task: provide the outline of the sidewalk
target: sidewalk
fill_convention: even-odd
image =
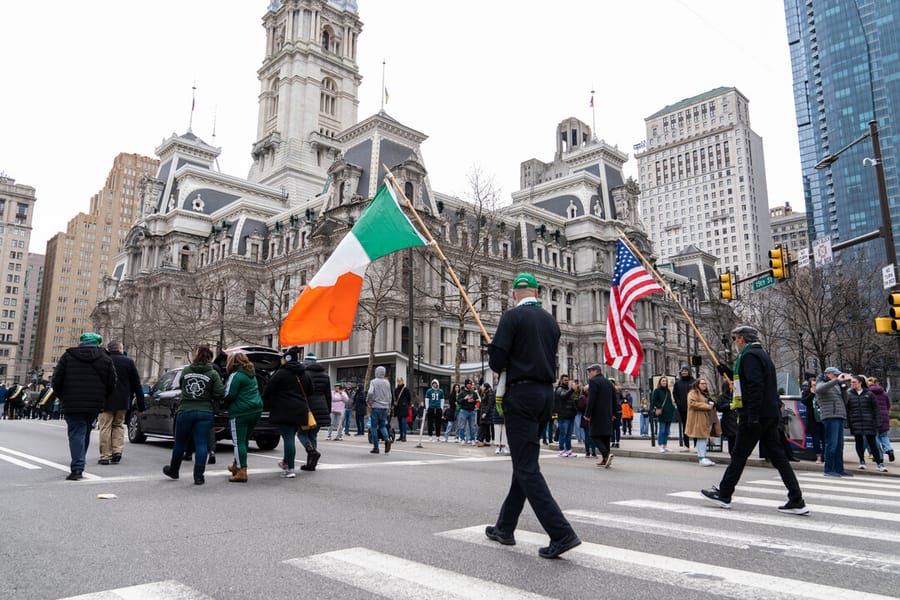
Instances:
[[[677,438],[670,436],[668,448],[670,452],[661,454],[657,446],[651,446],[651,439],[638,436],[623,436],[620,441],[620,447],[612,449],[612,453],[619,456],[694,462],[698,460],[696,451],[692,446],[689,452],[678,446]],[[867,470],[857,469],[859,462],[857,457],[853,438],[845,438],[844,451],[844,461],[846,470],[855,475],[863,476],[867,475],[876,476],[900,477],[900,462],[890,463],[885,455],[885,465],[889,470],[883,473],[876,470],[876,463],[866,460]],[[791,463],[792,468],[796,471],[823,473],[823,465],[807,460]],[[728,465],[730,461],[726,442],[721,452],[708,452],[708,458],[720,465]],[[747,466],[760,467],[772,467],[769,462],[759,458],[759,449],[758,447],[747,461]],[[573,451],[577,446],[583,455],[583,444],[573,441]]]

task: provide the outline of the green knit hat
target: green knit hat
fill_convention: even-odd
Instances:
[[[102,344],[102,338],[99,334],[92,332],[84,332],[80,337],[80,343],[98,346]]]

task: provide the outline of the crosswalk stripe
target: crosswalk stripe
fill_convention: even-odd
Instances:
[[[360,547],[356,547],[283,561],[288,565],[370,592],[376,593],[389,598],[399,598],[413,600],[434,597],[453,599],[480,600],[487,598],[502,600],[542,600],[546,597],[503,585]],[[431,590],[434,594],[428,594],[425,590]]]
[[[808,492],[809,486],[803,485],[803,496],[806,500],[811,499],[852,503],[864,504],[868,506],[881,506],[889,508],[900,508],[898,504],[897,500],[891,500],[834,494],[828,494],[812,492]],[[783,485],[779,481],[778,488],[774,489],[770,488],[756,487],[752,485],[741,485],[737,486],[736,491],[741,492],[774,495],[785,497],[785,493]],[[897,517],[900,521],[900,512]]]
[[[900,478],[896,478],[880,476],[867,477],[866,479],[874,479],[877,477],[880,481],[863,480],[863,477],[850,479],[846,478],[826,478],[822,476],[817,477],[805,475],[797,477],[799,481],[804,482],[809,481],[850,488],[865,488],[888,489],[900,493]]]
[[[900,490],[892,491],[879,489],[859,488],[851,488],[840,486],[831,485],[823,482],[815,483],[809,483],[805,482],[801,485],[803,490],[811,489],[845,493],[849,493],[866,496],[879,496],[900,499]],[[777,486],[784,489],[783,483],[779,480],[775,481],[771,480],[760,480],[756,481],[748,482],[756,485]]]
[[[682,514],[698,515],[705,519],[711,518],[770,526],[828,533],[838,535],[863,538],[868,540],[900,543],[900,534],[882,530],[862,527],[851,527],[836,523],[819,522],[814,520],[785,515],[773,516],[759,514],[737,513],[705,505],[701,506],[670,503],[648,500],[627,500],[625,501],[615,501],[610,504],[623,506]]]
[[[38,466],[0,453],[0,459],[15,465],[31,470],[42,469]]]
[[[32,462],[51,467],[64,472],[70,472],[70,467],[44,459],[8,448],[0,447],[0,452],[27,459]],[[83,479],[102,479],[99,476],[87,473],[83,473]]]
[[[760,536],[731,530],[713,529],[659,521],[616,514],[607,514],[578,510],[568,510],[564,513],[572,521],[633,532],[636,530],[642,533],[719,545],[733,549],[760,549],[789,557],[854,567],[881,572],[900,573],[900,555],[895,556],[817,544],[810,544],[786,539]]]
[[[888,599],[884,596],[794,579],[768,575],[671,557],[598,544],[585,542],[563,555],[567,561],[578,566],[618,574],[626,573],[632,578],[706,592],[713,586],[717,595],[748,600],[757,600],[763,592],[766,598],[774,600],[793,598],[865,600]],[[499,550],[534,555],[534,549],[547,543],[546,535],[516,529],[517,546],[501,546],[485,538],[483,525],[438,533],[442,537],[480,545],[489,545]]]
[[[59,600],[212,600],[210,597],[174,580],[163,581],[133,586],[69,597]]]
[[[319,463],[315,470],[339,470],[365,468],[386,467],[425,466],[461,463],[486,462],[494,462],[498,461],[509,462],[509,456],[494,456],[488,457],[461,457],[431,460],[424,459],[408,460],[374,460],[370,462],[358,463]]]
[[[810,505],[808,504],[810,511],[825,514],[845,516],[856,518],[862,518],[895,522],[900,518],[897,513],[892,513],[862,509],[841,507],[825,505]],[[772,507],[772,501],[763,499],[739,497],[732,497],[731,504],[742,504],[754,506],[759,506]],[[684,491],[680,492],[668,493],[669,496],[702,500],[698,491]]]

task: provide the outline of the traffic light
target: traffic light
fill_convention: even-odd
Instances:
[[[783,279],[787,277],[787,269],[785,251],[783,248],[778,247],[769,251],[769,265],[771,269],[772,276],[776,279]]]
[[[900,293],[891,293],[888,297],[888,301],[891,306],[889,310],[890,317],[880,317],[875,319],[876,331],[878,333],[892,334],[900,330]]]
[[[720,275],[721,298],[725,300],[734,300],[734,290],[733,286],[734,282],[732,273],[725,273]]]

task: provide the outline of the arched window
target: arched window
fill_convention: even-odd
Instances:
[[[320,112],[327,115],[334,116],[335,112],[336,102],[337,87],[334,80],[329,78],[324,78],[321,85],[320,102]]]
[[[279,84],[278,77],[276,76],[269,79],[267,87],[268,95],[267,114],[265,115],[269,118],[276,117],[278,113],[279,95]]]
[[[330,32],[327,28],[323,29],[321,39],[321,46],[323,51],[328,51],[330,42]]]
[[[414,185],[410,182],[406,182],[404,185],[404,193],[406,197],[410,202],[414,202]]]

